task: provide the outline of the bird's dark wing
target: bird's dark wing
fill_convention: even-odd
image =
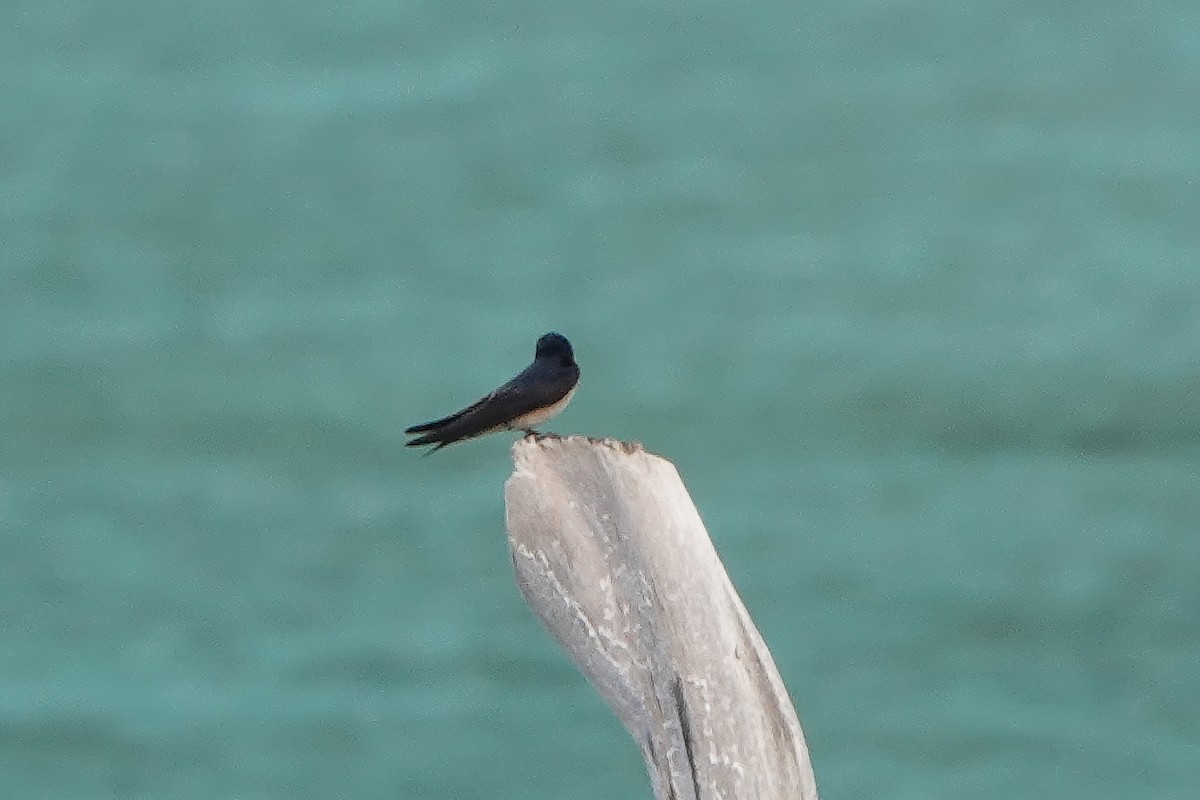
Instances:
[[[549,379],[539,374],[531,367],[492,393],[464,409],[442,419],[409,428],[406,432],[425,434],[406,443],[407,447],[435,444],[437,449],[451,443],[487,433],[502,427],[523,415],[559,401],[573,388],[578,378],[577,373],[569,373]]]
[[[405,430],[405,434],[415,434],[433,430],[446,425],[460,418],[478,408],[487,398],[485,397],[468,407],[440,419],[415,425],[410,427]]]

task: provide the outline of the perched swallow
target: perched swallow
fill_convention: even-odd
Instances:
[[[505,384],[473,404],[447,417],[407,428],[405,434],[424,434],[408,442],[407,446],[435,445],[430,452],[459,441],[502,430],[521,430],[528,434],[536,433],[532,427],[560,413],[573,397],[579,378],[579,368],[575,362],[571,345],[563,335],[551,332],[538,339],[533,363]]]

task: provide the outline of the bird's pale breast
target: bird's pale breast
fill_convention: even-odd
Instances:
[[[559,414],[568,404],[572,398],[576,387],[573,387],[563,398],[553,404],[530,412],[514,419],[509,425],[510,429],[526,429],[531,428]]]

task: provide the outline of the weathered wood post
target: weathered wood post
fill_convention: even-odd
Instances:
[[[543,624],[619,717],[641,748],[657,800],[817,800],[816,786],[801,728],[772,658],[730,582],[675,466],[633,444],[575,437],[527,437],[513,445],[514,471],[505,485],[507,527],[519,590]]]

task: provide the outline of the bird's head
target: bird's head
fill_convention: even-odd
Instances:
[[[536,346],[535,358],[539,360],[544,359],[555,359],[565,365],[570,365],[574,363],[573,350],[571,345],[565,337],[556,332],[551,332],[539,337]]]

